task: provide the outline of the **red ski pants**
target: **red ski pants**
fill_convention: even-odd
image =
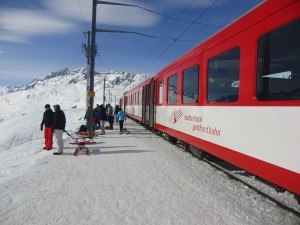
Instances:
[[[52,148],[53,142],[53,133],[52,128],[49,128],[45,127],[44,130],[45,146],[47,148]]]

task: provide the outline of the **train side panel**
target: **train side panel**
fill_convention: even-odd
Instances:
[[[165,133],[232,163],[299,195],[300,191],[300,157],[298,131],[300,127],[300,101],[299,97],[300,83],[300,71],[299,30],[292,27],[299,27],[300,13],[300,1],[268,1],[259,7],[167,67],[155,77],[157,98],[156,99],[156,115],[155,128]],[[231,66],[231,64],[238,64],[235,68],[239,70],[236,79],[232,78],[228,84],[231,88],[227,95],[213,90],[214,76],[214,68]],[[189,74],[189,70],[198,67],[199,83],[198,95],[192,90],[186,95],[185,76]],[[288,32],[286,40],[290,40],[291,44],[283,42],[273,51],[277,36],[283,35]],[[297,53],[289,58],[279,58],[287,53],[289,48]],[[283,86],[282,91],[275,94],[271,92],[279,86]],[[232,54],[240,57],[229,60],[225,56]],[[294,91],[284,91],[289,86],[296,87]],[[269,42],[271,35],[275,36],[273,40]],[[271,57],[277,51],[278,55]],[[263,74],[259,77],[260,69]],[[282,70],[276,71],[281,66]],[[187,100],[190,96],[191,102]],[[290,30],[294,31],[289,34]],[[262,97],[258,96],[259,92]]]
[[[300,107],[285,108],[279,107],[274,108],[266,107],[209,107],[205,106],[201,107],[196,107],[160,106],[156,108],[156,128],[179,139],[196,147],[219,157],[251,172],[269,180],[298,194],[300,189],[299,138],[297,134],[300,126],[300,120],[294,122],[293,118],[297,118],[300,112]],[[287,116],[285,120],[281,119],[283,115]]]

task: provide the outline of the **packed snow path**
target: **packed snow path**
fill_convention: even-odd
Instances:
[[[0,225],[11,225],[28,224],[33,225],[55,224],[98,225],[151,224],[163,225],[168,224],[177,225],[251,225],[300,225],[300,218],[282,209],[272,202],[261,196],[241,183],[230,179],[222,172],[201,161],[133,122],[128,119],[127,127],[132,133],[120,135],[116,126],[114,130],[107,130],[105,135],[95,137],[96,145],[89,145],[91,152],[90,157],[80,153],[77,157],[72,156],[75,146],[69,144],[70,138],[65,139],[65,154],[56,156],[51,153],[56,150],[37,152],[39,148],[43,147],[43,139],[33,139],[24,155],[24,148],[19,157],[12,157],[9,152],[0,154],[2,166],[3,170],[0,177]]]

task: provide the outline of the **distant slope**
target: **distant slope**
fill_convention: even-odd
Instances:
[[[0,152],[4,150],[8,150],[34,139],[40,139],[43,143],[43,132],[39,131],[45,104],[49,104],[52,106],[55,104],[60,104],[62,109],[65,111],[67,119],[67,129],[71,130],[76,129],[81,124],[85,123],[83,117],[85,113],[86,101],[86,88],[87,84],[86,75],[86,68],[80,68],[73,70],[66,68],[65,69],[55,72],[49,74],[43,78],[34,80],[28,85],[17,87],[0,87],[0,102],[1,106],[0,115]],[[102,73],[97,73],[94,80],[95,86],[94,90],[96,94],[93,104],[102,104],[103,100],[103,82],[105,77],[106,83],[106,100],[111,96],[110,103],[114,106],[118,101],[124,92],[132,88],[151,76],[140,74],[132,74],[125,72],[115,72],[110,70]]]

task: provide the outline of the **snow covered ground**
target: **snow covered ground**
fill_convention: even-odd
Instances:
[[[69,225],[121,225],[128,224],[139,225],[143,224],[214,225],[300,225],[300,217],[279,207],[275,203],[260,195],[240,182],[229,179],[227,175],[163,139],[151,133],[128,119],[127,124],[132,133],[128,135],[120,135],[117,129],[95,138],[97,144],[90,146],[92,152],[91,156],[81,155],[73,157],[74,146],[69,144],[72,140],[65,134],[65,155],[54,156],[51,151],[41,151],[43,144],[43,132],[39,131],[44,106],[47,102],[51,105],[60,104],[67,117],[67,130],[74,132],[84,123],[83,118],[85,111],[85,88],[84,69],[73,71],[66,69],[52,74],[43,79],[38,80],[20,89],[0,88],[0,225],[50,225],[54,224]],[[111,95],[116,97],[147,78],[139,75],[135,76],[125,73],[106,75]],[[95,103],[101,103],[103,74],[96,77],[96,96]],[[286,194],[277,194],[285,199]],[[300,211],[300,207],[295,205],[296,210]]]
[[[116,126],[114,131],[107,130],[105,136],[98,136],[94,139],[98,144],[90,145],[91,157],[81,154],[76,157],[72,156],[75,146],[68,144],[72,140],[65,134],[65,155],[54,156],[51,151],[39,151],[43,146],[42,132],[38,130],[40,121],[30,124],[41,116],[38,112],[24,115],[19,121],[23,121],[24,130],[22,138],[15,137],[14,146],[0,153],[0,225],[68,224],[84,225],[113,224],[158,224],[163,225],[167,224],[190,225],[194,224],[215,225],[300,225],[300,218],[295,215],[284,210],[239,182],[230,179],[222,172],[201,161],[179,148],[131,121],[127,120],[127,127],[132,133],[120,135]],[[77,109],[64,110],[67,116],[69,130],[75,131],[82,122],[83,110]]]

